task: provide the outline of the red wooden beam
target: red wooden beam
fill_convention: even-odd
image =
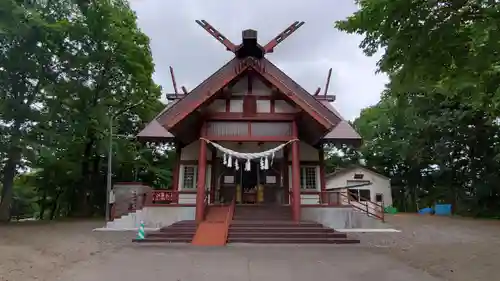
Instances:
[[[174,92],[176,96],[178,95],[178,91],[175,77],[173,68],[172,67],[172,66],[169,67],[170,71],[171,77],[174,90]]]
[[[180,167],[181,156],[182,148],[180,144],[176,144],[175,160],[174,165],[175,165],[174,170],[173,177],[172,182],[173,180],[172,186],[172,190],[174,191],[178,191],[179,187],[179,183]]]
[[[223,121],[267,121],[271,122],[280,121],[290,121],[295,120],[296,114],[292,113],[257,113],[253,116],[245,116],[241,113],[233,112],[218,112],[216,113],[211,113],[206,115],[204,120]]]
[[[264,53],[271,53],[273,52],[275,47],[289,36],[304,24],[305,22],[301,21],[301,22],[297,21],[292,24],[286,29],[273,39],[267,44],[263,47],[264,51]]]
[[[292,201],[293,205],[292,208],[293,218],[295,222],[300,223],[300,206],[301,202],[300,189],[300,160],[299,143],[300,142],[296,141],[292,143],[292,195],[293,199]],[[298,138],[298,130],[297,123],[293,122],[292,130],[292,134],[294,138]]]
[[[207,143],[201,139],[199,142],[200,144],[198,160],[198,169],[196,201],[196,216],[195,216],[197,223],[201,223],[203,221],[205,212],[204,208],[205,202],[204,203],[205,195],[205,183],[206,179],[205,177],[206,173],[207,151]],[[205,123],[202,127],[200,133],[201,137],[205,135],[206,129]]]
[[[314,94],[314,96],[317,96],[321,90],[321,89],[322,88],[318,87]]]
[[[187,89],[183,86],[181,88],[184,94],[188,94],[188,93]]]
[[[233,52],[233,54],[236,50],[237,46],[234,44],[218,31],[211,25],[207,22],[204,20],[196,20],[196,22],[217,40],[223,44],[226,48],[227,50]]]
[[[330,68],[328,74],[327,78],[326,85],[324,93],[325,97],[327,95],[330,82],[332,72],[332,68]]]
[[[251,136],[247,135],[237,136],[212,136],[208,135],[210,136],[204,137],[211,141],[224,141],[245,142],[285,142],[294,139],[294,137],[288,136]]]
[[[320,188],[321,192],[327,191],[326,190],[326,180],[324,156],[324,150],[322,145],[318,150],[319,158],[320,179]],[[322,192],[320,195],[320,201],[321,203],[325,203],[328,202],[328,198],[324,198],[324,194]]]

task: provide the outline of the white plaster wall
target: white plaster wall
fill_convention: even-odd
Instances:
[[[235,83],[231,89],[232,93],[238,95],[245,95],[248,90],[248,78],[246,74],[245,76],[243,76]]]
[[[195,207],[145,207],[141,210],[139,210],[134,213],[130,213],[106,224],[106,229],[123,230],[138,229],[142,220],[145,224],[145,228],[159,228],[168,226],[176,222],[184,220],[195,220]]]
[[[384,206],[388,206],[392,205],[392,196],[390,183],[390,179],[386,178],[371,171],[366,169],[360,168],[356,168],[345,173],[341,173],[340,175],[327,178],[326,181],[326,189],[333,189],[346,186],[348,185],[348,181],[354,180],[354,174],[360,173],[365,175],[361,181],[369,180],[372,184],[370,185],[359,187],[359,189],[370,189],[370,200],[374,202],[376,198],[376,194],[379,193],[383,194]],[[357,189],[356,187],[351,189]]]
[[[306,205],[315,205],[320,203],[319,200],[320,199],[319,194],[301,194],[300,199],[301,197],[301,204]]]
[[[299,144],[299,157],[300,161],[319,161],[319,154],[318,149],[315,148],[308,144],[304,142],[300,141]],[[288,156],[289,159],[287,160],[291,161],[292,160],[292,156],[291,149]]]
[[[176,222],[184,220],[195,220],[195,207],[145,207],[142,211],[141,215],[146,227],[152,227],[159,228],[168,226]]]
[[[243,100],[239,99],[240,100],[236,100],[232,99],[234,100],[230,100],[230,109],[229,107],[230,112],[235,112],[239,113],[243,112]]]
[[[271,111],[271,101],[269,100],[257,100],[256,103],[257,109],[257,113],[270,113]]]
[[[291,105],[285,101],[283,100],[275,100],[275,113],[292,113],[296,111],[296,109]]]
[[[196,193],[190,194],[184,194],[180,193],[178,203],[181,204],[196,204]]]
[[[264,96],[262,95],[270,95],[272,94],[272,90],[261,81],[262,80],[257,79],[253,79],[252,82],[252,94]]]
[[[344,207],[337,208],[331,207],[332,208],[316,207],[305,207],[301,209],[301,220],[311,220],[317,222],[334,229],[381,229],[392,228],[389,224],[383,222],[375,218],[370,217],[363,213],[357,211],[352,208]]]
[[[197,140],[186,146],[181,150],[181,160],[198,160],[199,153],[199,149],[200,145],[199,140]],[[211,154],[210,149],[207,149],[207,160],[211,160],[212,159],[212,155]],[[210,146],[209,143],[208,146]]]
[[[226,110],[226,100],[222,99],[216,99],[207,107],[208,111],[213,112],[225,112]]]

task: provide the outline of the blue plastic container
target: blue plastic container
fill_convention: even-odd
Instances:
[[[417,212],[420,214],[430,214],[434,211],[433,210],[432,208],[425,208],[421,209]]]
[[[452,208],[451,209],[451,204],[436,204],[434,208],[435,212],[435,215],[448,216],[450,216]]]

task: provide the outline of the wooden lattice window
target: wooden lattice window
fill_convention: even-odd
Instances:
[[[300,177],[301,189],[316,189],[317,185],[317,181],[316,168],[315,166],[305,166],[300,168]]]
[[[195,189],[196,185],[197,175],[197,166],[193,165],[185,165],[183,168],[183,181],[182,188],[185,189]]]

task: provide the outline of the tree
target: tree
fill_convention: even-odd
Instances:
[[[440,1],[364,0],[358,2],[361,9],[345,20],[336,23],[337,28],[346,32],[361,34],[364,38],[360,46],[368,56],[382,50],[382,57],[378,63],[379,71],[385,72],[391,79],[380,102],[372,108],[366,109],[355,123],[363,137],[368,139],[362,153],[369,164],[391,176],[400,184],[396,194],[405,194],[400,198],[401,204],[417,205],[419,201],[429,203],[443,201],[452,203],[456,212],[474,215],[500,215],[498,202],[500,191],[497,184],[499,163],[499,125],[497,120],[500,115],[498,83],[499,79],[499,56],[498,51],[500,34],[499,29],[500,5],[493,1]]]
[[[42,98],[42,87],[53,80],[50,50],[55,46],[50,40],[46,40],[44,45],[38,43],[45,38],[49,37],[54,33],[58,32],[57,26],[52,26],[36,11],[31,10],[13,0],[7,0],[0,3],[0,11],[7,16],[1,18],[2,34],[0,41],[0,121],[0,132],[3,136],[3,152],[6,157],[2,173],[2,196],[0,204],[0,221],[5,221],[9,219],[9,214],[13,192],[13,185],[17,169],[22,165],[23,155],[27,153],[32,149],[33,135],[33,125],[39,120],[40,114],[38,105]],[[11,15],[7,11],[12,11]]]
[[[158,100],[162,89],[151,80],[154,69],[148,37],[137,28],[135,16],[126,1],[95,0],[91,1],[20,1],[8,0],[0,3],[0,15],[9,14],[0,20],[3,35],[0,74],[1,111],[0,116],[2,135],[1,142],[9,145],[0,147],[0,153],[7,156],[2,171],[3,177],[2,200],[0,207],[0,221],[8,220],[11,207],[12,187],[20,166],[26,165],[36,170],[36,187],[41,218],[45,216],[45,210],[50,209],[49,218],[71,215],[87,216],[102,213],[105,202],[105,179],[110,117],[117,112],[125,111],[114,119],[114,136],[113,176],[115,180],[132,180],[145,173],[158,185],[168,184],[169,176],[168,168],[154,168],[152,163],[165,160],[169,153],[154,152],[156,147],[145,148],[133,139],[147,120],[151,120],[163,106]],[[139,105],[130,109],[131,104]]]

